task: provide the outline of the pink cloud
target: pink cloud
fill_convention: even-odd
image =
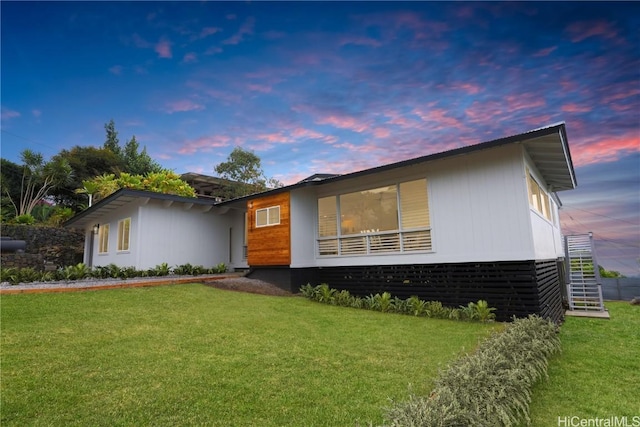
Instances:
[[[631,153],[640,152],[640,136],[636,130],[620,136],[597,136],[585,138],[572,153],[574,163],[578,166],[583,166],[591,164],[616,161],[622,157]]]
[[[197,55],[193,52],[189,52],[185,54],[182,61],[184,63],[192,63],[197,62]]]
[[[505,100],[510,111],[514,112],[513,111],[525,109],[531,109],[543,107],[547,104],[545,102],[538,94],[532,93],[523,93],[518,95],[510,95],[505,97]]]
[[[563,112],[574,113],[584,113],[592,111],[592,108],[588,106],[575,104],[576,103],[570,103],[562,106],[561,109]]]
[[[480,92],[482,88],[479,85],[471,83],[456,83],[451,86],[452,89],[456,90],[460,90],[466,92],[467,94],[474,95]]]
[[[616,39],[619,33],[612,26],[610,22],[604,21],[583,21],[573,23],[567,27],[567,31],[571,36],[571,41],[575,43],[580,42],[591,37],[601,37],[607,39]]]
[[[154,49],[160,58],[172,58],[171,43],[164,39],[162,40],[161,40],[155,45]]]
[[[18,112],[4,107],[2,107],[0,111],[0,118],[3,120],[7,120],[19,117],[22,115]]]
[[[545,57],[547,56],[556,50],[557,50],[557,46],[552,46],[552,47],[541,49],[536,52],[531,56],[535,57]]]
[[[202,29],[199,35],[200,38],[204,38],[217,33],[218,32],[222,31],[220,28],[216,27],[206,27]]]
[[[177,101],[169,102],[165,104],[165,108],[164,111],[169,114],[172,114],[178,112],[197,111],[206,109],[203,105],[195,103],[190,100],[179,100]]]
[[[214,135],[212,136],[207,136],[183,142],[181,147],[178,151],[179,154],[193,154],[199,152],[210,152],[215,149],[230,146],[231,138],[225,135]]]
[[[223,49],[217,46],[213,46],[205,50],[204,54],[207,55],[212,55],[220,53],[224,50]]]
[[[415,108],[412,112],[417,116],[421,118],[421,120],[430,124],[435,124],[435,130],[455,128],[459,128],[463,127],[462,123],[458,119],[451,117],[447,117],[447,111],[440,109],[429,109],[428,111],[424,111],[419,108]]]
[[[236,45],[243,41],[245,36],[254,34],[255,18],[249,16],[245,21],[240,27],[236,33],[229,38],[223,41],[222,43],[228,45]]]
[[[250,91],[265,93],[269,93],[272,91],[272,87],[267,85],[253,84],[248,84],[247,87]]]
[[[38,119],[40,118],[42,114],[41,110],[37,109],[33,109],[31,112],[34,118]]]
[[[355,118],[346,116],[328,115],[317,120],[316,123],[321,124],[325,124],[333,126],[338,128],[347,129],[356,132],[360,133],[365,131],[369,127],[366,123],[356,120]]]

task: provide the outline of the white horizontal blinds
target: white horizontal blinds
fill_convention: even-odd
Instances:
[[[366,254],[367,250],[366,239],[365,237],[350,237],[348,238],[344,238],[340,240],[340,254],[345,255]]]
[[[318,233],[319,237],[326,237],[337,236],[337,217],[336,196],[331,196],[318,199]]]
[[[375,254],[410,251],[424,251],[432,249],[428,199],[426,178],[394,185],[318,199],[318,254],[340,256]]]
[[[420,180],[405,182],[400,184],[400,198],[402,222],[402,230],[430,227],[429,213],[429,209],[426,178]]]
[[[404,251],[408,251],[431,250],[432,246],[430,226],[430,215],[426,179],[418,180],[400,183],[401,224],[404,232],[402,235],[402,245]]]
[[[369,249],[371,253],[394,252],[400,251],[400,238],[399,233],[388,233],[382,234],[368,236],[369,242]]]
[[[377,232],[398,229],[397,198],[397,187],[394,185],[368,190],[340,195],[341,231],[341,235],[348,235]]]

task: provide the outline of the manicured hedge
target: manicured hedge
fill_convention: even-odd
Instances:
[[[314,301],[339,306],[364,309],[390,313],[404,314],[422,317],[486,322],[495,320],[495,308],[489,307],[487,302],[483,300],[476,302],[469,302],[467,306],[461,306],[457,308],[444,306],[440,301],[424,301],[415,296],[405,299],[394,297],[388,292],[379,293],[363,297],[350,294],[348,290],[339,291],[324,284],[313,286],[308,284],[301,287],[300,291],[303,296]]]
[[[484,341],[476,352],[458,359],[438,376],[432,393],[426,397],[412,396],[408,402],[398,403],[387,411],[385,426],[396,427],[403,426],[511,426],[529,420],[529,407],[533,383],[545,376],[549,357],[561,349],[556,324],[536,316],[521,319],[514,319],[503,332],[496,333]]]

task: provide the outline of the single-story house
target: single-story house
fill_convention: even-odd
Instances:
[[[187,263],[210,266],[223,262],[233,269],[249,269],[249,276],[264,279],[294,292],[307,283],[323,283],[361,295],[386,291],[403,298],[413,295],[455,306],[482,299],[498,309],[498,319],[537,313],[556,320],[561,319],[564,247],[558,214],[560,203],[556,193],[577,187],[564,122],[512,136],[342,175],[318,174],[292,185],[232,200],[219,201],[214,198],[192,198],[122,189],[69,220],[65,225],[86,230],[85,263],[94,266],[112,263],[144,269],[166,262],[173,266]]]

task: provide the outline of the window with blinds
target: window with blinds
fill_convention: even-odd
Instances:
[[[414,251],[427,251],[432,249],[429,208],[426,178],[393,185],[318,199],[318,252],[320,256],[353,255]]]

